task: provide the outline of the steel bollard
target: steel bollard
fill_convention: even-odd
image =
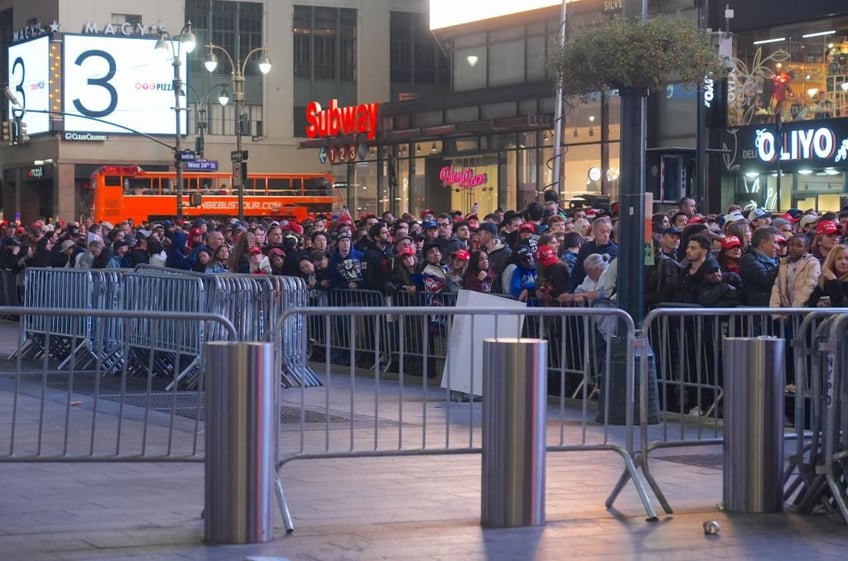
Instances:
[[[272,537],[271,508],[279,432],[279,398],[280,376],[274,365],[274,344],[218,341],[205,343],[207,412],[206,429],[205,494],[205,541],[215,544],[238,544],[268,542]]]
[[[723,499],[726,511],[756,513],[783,511],[785,340],[771,337],[725,338],[724,343],[724,447]]]
[[[484,339],[483,348],[482,460],[482,525],[489,527],[513,527],[543,525],[545,517],[545,479],[547,372],[547,341],[536,339],[498,339]]]

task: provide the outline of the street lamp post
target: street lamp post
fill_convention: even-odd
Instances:
[[[180,73],[180,67],[182,63],[180,56],[183,48],[187,54],[192,52],[196,45],[196,40],[191,28],[191,24],[189,21],[181,30],[178,36],[174,37],[167,31],[160,31],[159,39],[155,46],[155,50],[172,55],[173,78],[172,87],[174,92],[175,104],[174,108],[175,116],[175,135],[174,162],[176,173],[176,207],[177,221],[181,222],[183,218],[183,185],[181,153],[181,111],[188,108],[182,108],[180,98],[184,86]]]
[[[197,91],[189,85],[188,89],[193,93],[195,102],[196,110],[195,128],[197,136],[195,139],[195,152],[200,157],[204,157],[205,147],[205,136],[209,128],[209,120],[208,116],[209,106],[209,98],[214,89],[220,88],[217,98],[220,104],[224,107],[229,101],[229,95],[226,90],[226,84],[222,82],[210,87],[205,96],[201,98]]]
[[[210,43],[207,45],[208,55],[204,65],[209,72],[214,72],[217,68],[218,62],[214,51],[219,51],[225,55],[232,70],[233,99],[236,105],[236,151],[233,155],[233,170],[232,185],[237,189],[238,207],[238,216],[240,221],[244,221],[244,189],[243,172],[246,161],[242,147],[242,137],[248,121],[247,116],[243,114],[245,97],[244,86],[244,75],[247,62],[253,54],[264,53],[258,64],[261,74],[266,74],[272,69],[267,47],[258,47],[252,50],[240,61],[235,61],[226,49],[217,45]],[[223,103],[224,96],[219,96],[219,101]]]

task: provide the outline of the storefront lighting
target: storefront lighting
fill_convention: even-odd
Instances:
[[[778,37],[780,38],[775,38],[767,39],[756,41],[753,42],[754,45],[760,45],[779,42],[785,41],[786,37]]]
[[[830,31],[825,31],[806,34],[802,35],[802,38],[810,38],[831,35],[836,33],[836,31],[834,30],[828,30]]]
[[[438,150],[436,142],[433,142],[431,148],[431,152],[434,153]]]
[[[843,82],[840,87],[843,91],[844,92],[848,92],[848,82]]]
[[[826,168],[825,169],[825,174],[828,175],[837,175],[841,172],[832,167],[828,167]]]
[[[750,172],[746,172],[745,175],[748,178],[754,178],[759,176],[760,175],[759,172],[753,171],[748,171]]]
[[[479,57],[476,55],[469,55],[466,57],[467,63],[468,61],[469,66],[474,67],[477,63],[479,61]]]
[[[808,169],[799,169],[798,172],[801,175],[810,175],[812,174],[812,170]]]
[[[820,89],[816,87],[810,87],[812,88],[808,88],[807,93],[810,98],[814,98]]]

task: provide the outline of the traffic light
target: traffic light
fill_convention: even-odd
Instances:
[[[248,113],[242,113],[239,118],[239,126],[240,134],[244,136],[251,136],[251,125],[249,115]]]
[[[30,137],[27,131],[27,125],[25,121],[19,120],[17,128],[17,143],[22,144],[30,142]]]
[[[204,146],[205,140],[203,136],[195,136],[195,151],[198,157],[202,159],[204,152]]]
[[[0,135],[2,135],[2,141],[11,143],[12,140],[11,125],[10,121],[2,121],[2,128],[0,128]]]

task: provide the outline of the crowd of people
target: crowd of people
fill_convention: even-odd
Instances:
[[[150,224],[73,222],[52,224],[39,220],[27,227],[0,221],[3,248],[2,267],[18,273],[27,267],[130,268],[143,264],[212,273],[228,272],[300,276],[314,290],[366,289],[389,296],[400,293],[451,293],[461,289],[497,294],[543,306],[586,305],[616,297],[617,204],[607,211],[580,208],[564,210],[554,192],[546,192],[543,202],[533,202],[521,211],[498,209],[489,214],[422,211],[418,216],[366,215],[355,220],[346,210],[335,216],[317,216],[301,223],[270,218],[220,221],[200,218],[181,224],[167,220]],[[843,236],[848,230],[848,207],[837,214],[795,209],[775,216],[761,208],[730,207],[725,214],[698,214],[694,200],[684,197],[674,211],[653,215],[654,262],[645,269],[645,300],[649,309],[667,303],[712,307],[747,306],[795,307],[848,305],[848,250]]]

